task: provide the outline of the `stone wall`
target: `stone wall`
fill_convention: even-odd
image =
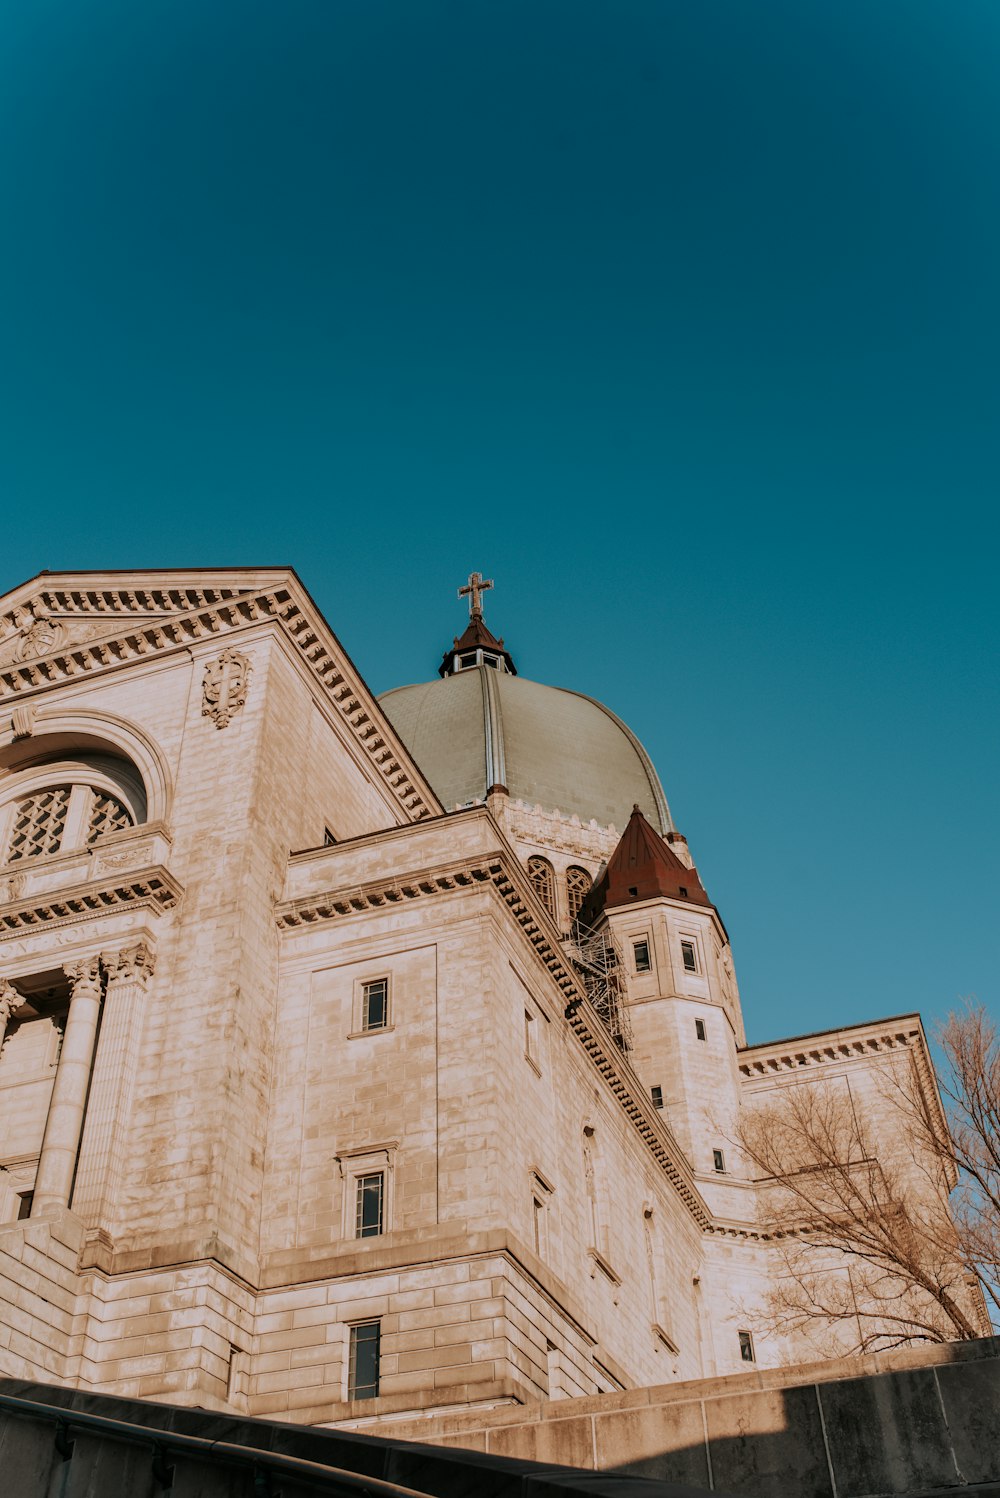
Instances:
[[[790,1494],[821,1498],[873,1498],[877,1495],[914,1495],[1000,1482],[1000,1337],[728,1377],[633,1390],[622,1393],[373,1425],[355,1422],[353,1428],[429,1444],[737,1492],[749,1498],[786,1498]]]

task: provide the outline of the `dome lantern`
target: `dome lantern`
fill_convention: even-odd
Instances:
[[[454,637],[452,647],[445,652],[438,674],[443,678],[482,666],[516,675],[516,668],[502,638],[497,639],[485,624],[482,607],[482,593],[494,587],[493,581],[484,579],[481,573],[472,571],[466,585],[458,589],[458,597],[469,597],[469,624],[461,637]]]

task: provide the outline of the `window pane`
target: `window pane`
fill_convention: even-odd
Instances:
[[[372,1030],[386,1027],[388,1019],[387,1012],[387,1001],[388,981],[384,979],[364,984],[363,994],[362,1030]]]
[[[742,1360],[749,1362],[755,1361],[752,1337],[748,1331],[739,1331],[740,1352]]]
[[[378,1397],[379,1388],[380,1322],[375,1321],[352,1326],[350,1330],[348,1397],[353,1400]]]
[[[692,942],[682,940],[681,945],[683,964],[685,970],[691,972],[697,972],[697,966],[694,946]]]
[[[636,973],[649,972],[651,968],[649,949],[647,941],[638,941],[633,944],[635,967]]]
[[[653,1086],[651,1089],[651,1096],[654,1107],[661,1110],[664,1106],[663,1101],[662,1086]]]
[[[705,1022],[700,1019],[696,1019],[696,1038],[700,1041],[705,1041],[707,1038]]]
[[[549,915],[555,916],[555,897],[553,869],[546,859],[536,856],[528,859],[528,873],[535,892]]]
[[[356,1217],[356,1237],[360,1238],[379,1235],[382,1231],[383,1221],[383,1189],[384,1177],[382,1172],[357,1177]]]
[[[714,1168],[717,1173],[725,1173],[725,1164],[723,1151],[719,1150],[713,1150],[713,1158]]]
[[[566,873],[569,917],[572,922],[577,919],[592,882],[590,876],[585,869],[574,866],[567,869]]]
[[[87,840],[88,844],[92,844],[106,834],[126,829],[133,825],[131,816],[122,802],[110,794],[95,792]]]
[[[59,849],[66,820],[71,790],[69,786],[46,789],[24,798],[16,804],[13,826],[6,854],[6,861],[13,861],[25,857],[55,853]]]

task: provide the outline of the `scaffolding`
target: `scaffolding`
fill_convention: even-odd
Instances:
[[[630,1021],[628,1015],[624,960],[616,939],[607,924],[598,930],[576,922],[564,945],[587,998],[615,1043],[626,1055],[632,1050],[633,1044]]]

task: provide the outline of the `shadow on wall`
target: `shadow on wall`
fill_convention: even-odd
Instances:
[[[605,1470],[765,1498],[868,1498],[872,1495],[919,1495],[935,1489],[1000,1482],[1000,1360],[995,1356],[852,1378],[841,1376],[794,1387],[749,1389],[686,1403],[661,1405],[594,1418],[595,1465]],[[490,1451],[501,1449],[491,1439]]]
[[[885,1498],[1000,1481],[1000,1338],[932,1347],[867,1357],[578,1399],[495,1409],[488,1418],[471,1412],[451,1417],[446,1428],[419,1434],[409,1421],[393,1437],[475,1449],[492,1455],[585,1468],[761,1498]]]

